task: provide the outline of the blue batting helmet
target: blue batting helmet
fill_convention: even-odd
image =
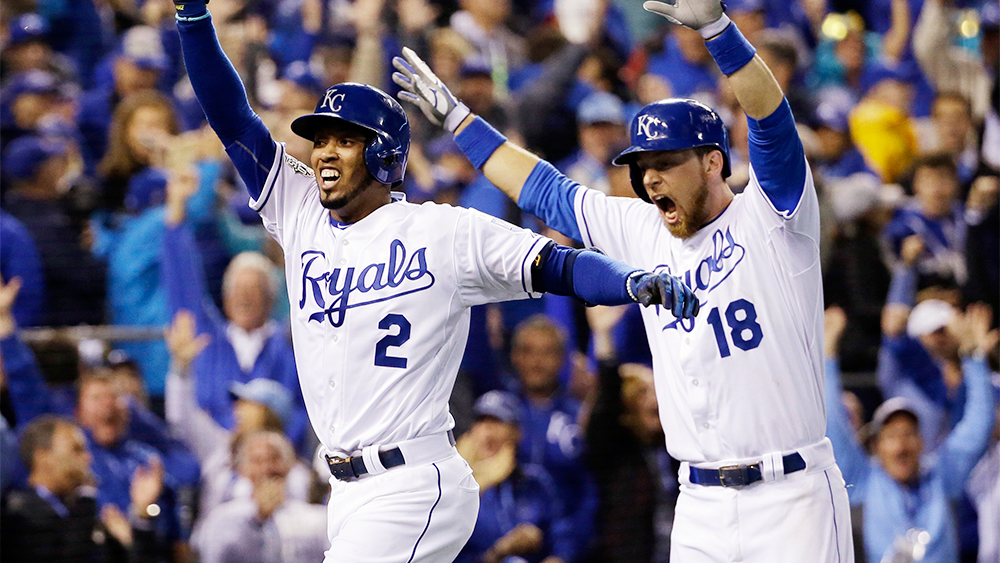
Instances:
[[[723,155],[722,178],[730,176],[730,164],[728,135],[721,117],[708,106],[697,101],[688,99],[665,99],[647,105],[634,117],[630,125],[631,146],[616,157],[612,164],[620,165],[629,164],[632,187],[641,199],[650,202],[643,185],[643,173],[635,163],[636,157],[641,152],[681,150],[705,146],[717,148]]]
[[[396,186],[403,181],[410,141],[410,129],[406,115],[400,104],[385,92],[368,85],[356,83],[342,83],[330,87],[319,101],[314,113],[299,117],[292,122],[291,129],[296,134],[313,142],[317,130],[329,125],[330,120],[338,120],[353,124],[371,132],[373,136],[366,144],[364,158],[367,169],[379,182]]]

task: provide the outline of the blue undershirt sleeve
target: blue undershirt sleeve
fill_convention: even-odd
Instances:
[[[548,162],[540,161],[531,172],[520,193],[517,204],[520,208],[539,217],[551,228],[577,241],[583,241],[576,219],[574,204],[575,193],[582,186],[569,179]]]
[[[555,294],[575,296],[590,304],[605,305],[617,305],[634,303],[627,291],[627,283],[629,276],[637,270],[593,250],[580,250],[558,245],[551,240],[539,254],[539,261],[533,275],[535,291]]]
[[[765,195],[778,212],[788,217],[797,207],[805,188],[806,174],[806,163],[803,146],[797,132],[794,119],[787,98],[783,101],[771,115],[759,120],[748,118],[749,130],[749,159],[757,179]]]
[[[257,200],[274,161],[277,147],[266,127],[250,106],[243,84],[237,72],[221,48],[212,23],[212,17],[196,21],[177,21],[185,64],[193,88],[211,127],[218,135],[252,197]]]

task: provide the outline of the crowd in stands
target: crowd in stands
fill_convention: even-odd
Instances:
[[[249,195],[204,117],[187,80],[170,0],[8,0],[0,8],[0,487],[0,551],[5,561],[265,562],[320,561],[327,546],[325,498],[329,476],[306,416],[292,353],[282,255],[248,205]],[[1000,428],[997,321],[1000,316],[1000,7],[995,0],[731,0],[727,11],[771,69],[791,104],[821,200],[828,432],[849,488],[858,561],[999,562],[1000,558]],[[696,32],[667,24],[633,0],[213,0],[209,6],[222,44],[246,85],[250,102],[289,154],[307,163],[311,145],[290,132],[290,120],[312,110],[326,86],[345,81],[365,82],[395,94],[389,60],[411,46],[471,110],[584,185],[618,197],[634,197],[627,168],[609,163],[628,143],[628,120],[642,105],[670,96],[695,98],[720,111],[729,127],[735,193],[750,180],[746,119]],[[639,307],[589,308],[571,298],[549,295],[542,299],[476,307],[452,406],[458,445],[482,490],[478,524],[459,562],[667,562],[679,464],[666,454]],[[520,210],[471,165],[451,139],[407,107],[414,136],[403,190],[407,199],[471,207],[577,246]],[[81,326],[153,327],[163,338],[40,342],[24,337],[32,328]]]

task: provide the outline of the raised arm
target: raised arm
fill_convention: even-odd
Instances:
[[[236,70],[221,48],[205,0],[176,0],[177,22],[183,56],[191,84],[210,124],[220,139],[254,199],[258,199],[274,160],[277,146],[263,123],[250,106],[244,87]]]
[[[948,436],[941,448],[940,463],[945,464],[949,469],[943,472],[946,492],[954,498],[961,496],[965,488],[969,475],[987,447],[995,419],[996,402],[990,381],[990,371],[985,355],[998,344],[998,330],[990,330],[992,317],[990,307],[984,304],[969,305],[961,330],[960,341],[962,359],[962,370],[966,387],[966,401],[962,418]]]

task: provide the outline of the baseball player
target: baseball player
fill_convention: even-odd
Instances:
[[[673,3],[645,2],[644,8],[700,32],[748,117],[751,180],[744,193],[735,196],[723,180],[731,173],[727,132],[717,112],[694,100],[666,99],[645,106],[630,123],[631,146],[614,160],[630,168],[632,185],[640,199],[609,197],[570,181],[549,164],[510,143],[461,104],[410,49],[394,60],[401,99],[416,103],[431,120],[457,133],[456,142],[491,182],[551,227],[630,265],[678,275],[693,288],[704,312],[696,319],[677,319],[661,308],[646,308],[642,314],[654,357],[655,388],[668,452],[682,462],[678,480],[682,483],[672,535],[672,561],[839,562],[852,560],[848,497],[825,430],[823,358],[823,310],[818,240],[820,232],[817,196],[789,106],[771,73],[716,0],[677,0]]]
[[[692,318],[698,313],[697,301],[677,277],[639,271],[592,251],[578,252],[479,212],[436,204],[414,205],[389,190],[403,181],[410,136],[406,114],[393,98],[371,86],[349,83],[332,86],[318,102],[315,113],[295,119],[291,130],[314,143],[309,166],[288,156],[251,109],[237,73],[221,50],[204,0],[177,1],[179,34],[190,81],[212,127],[218,134],[245,183],[267,230],[283,248],[294,352],[306,408],[332,474],[328,530],[331,546],[326,561],[379,562],[452,561],[473,531],[478,507],[478,488],[467,463],[455,451],[451,430],[454,424],[447,405],[465,347],[472,305],[539,296],[542,291],[576,295],[592,303],[642,303],[669,306],[679,317]]]

